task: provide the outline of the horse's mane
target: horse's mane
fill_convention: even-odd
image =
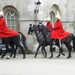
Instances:
[[[46,31],[44,32],[49,32],[49,29],[44,25],[42,25],[42,29]]]

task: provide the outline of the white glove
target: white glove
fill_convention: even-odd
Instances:
[[[54,25],[52,25],[52,28],[54,28]]]

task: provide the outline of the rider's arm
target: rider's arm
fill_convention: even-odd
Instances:
[[[60,22],[58,22],[54,24],[54,28],[51,28],[55,30],[58,29],[62,28],[62,23]]]

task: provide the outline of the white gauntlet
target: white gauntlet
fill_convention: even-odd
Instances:
[[[52,28],[54,28],[54,25],[52,25]]]

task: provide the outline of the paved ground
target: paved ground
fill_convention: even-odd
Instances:
[[[54,55],[53,59],[43,58],[41,54],[38,55],[37,58],[32,58],[34,57],[33,53],[32,55],[26,55],[26,59],[22,59],[22,55],[19,55],[19,53],[15,59],[11,58],[12,59],[6,59],[6,57],[2,59],[0,57],[0,75],[75,75],[75,53],[72,53],[72,58],[70,59],[66,59],[67,55],[67,54],[66,52],[66,56],[62,56],[62,54],[60,58],[54,58],[56,57],[58,53],[54,53]],[[48,56],[49,58],[49,53]]]

